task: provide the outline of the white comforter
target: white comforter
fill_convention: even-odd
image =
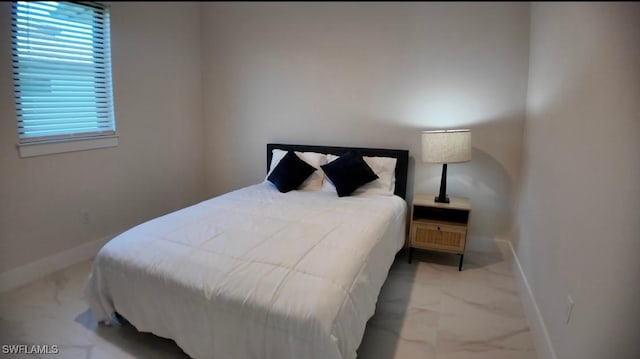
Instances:
[[[337,198],[336,193],[295,191],[281,194],[268,182],[244,188],[155,219],[128,230],[106,244],[97,255],[85,292],[87,300],[98,320],[109,320],[115,310],[129,320],[138,330],[173,339],[189,355],[196,358],[355,358],[368,319],[373,315],[378,295],[395,255],[404,243],[406,203],[397,196],[365,196]]]

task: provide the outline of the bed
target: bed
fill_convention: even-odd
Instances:
[[[396,158],[392,195],[358,195],[338,197],[335,192],[323,190],[301,190],[281,193],[267,181],[224,194],[133,227],[108,242],[97,254],[85,290],[85,297],[97,320],[108,323],[117,314],[124,317],[139,330],[172,339],[190,356],[196,358],[355,358],[368,319],[373,315],[378,295],[397,252],[404,245],[406,234],[406,187],[408,151],[400,150],[277,144],[267,144],[267,171],[272,167],[273,154],[278,150],[308,152],[338,156],[350,150],[356,150],[364,156]]]

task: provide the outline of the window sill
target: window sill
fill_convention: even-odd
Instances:
[[[21,158],[32,157],[52,154],[88,150],[102,148],[117,147],[119,142],[117,134],[110,136],[106,136],[65,140],[19,144],[17,147]]]

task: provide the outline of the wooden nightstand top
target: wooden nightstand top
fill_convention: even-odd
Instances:
[[[460,197],[449,197],[450,203],[439,203],[434,201],[434,198],[438,196],[436,194],[422,193],[415,193],[413,199],[413,205],[427,206],[431,207],[453,209],[471,210],[471,205],[470,201],[466,198]]]

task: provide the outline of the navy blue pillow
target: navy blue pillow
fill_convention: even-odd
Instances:
[[[357,189],[363,185],[379,178],[367,164],[359,153],[352,151],[348,151],[337,159],[327,164],[320,166],[327,176],[335,186],[339,197],[349,196]]]
[[[273,170],[267,179],[277,187],[280,192],[285,193],[297,188],[317,169],[301,159],[292,151],[288,151],[287,153]]]

